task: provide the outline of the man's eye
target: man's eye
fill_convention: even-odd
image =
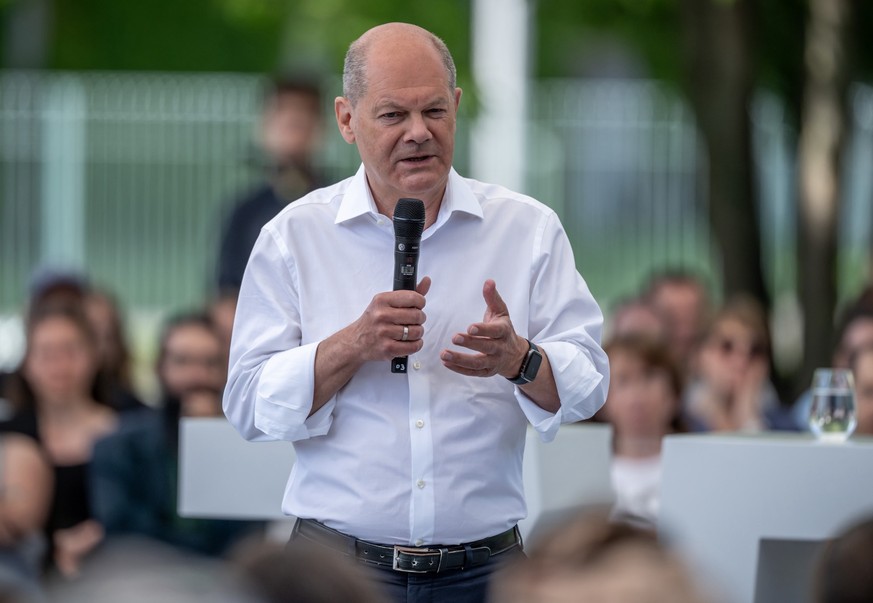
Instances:
[[[382,114],[380,117],[387,119],[394,119],[398,117],[399,117],[400,113],[398,112],[389,112]]]

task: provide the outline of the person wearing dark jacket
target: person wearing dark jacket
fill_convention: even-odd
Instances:
[[[319,186],[320,180],[313,166],[313,160],[322,135],[321,94],[318,85],[301,77],[293,78],[274,78],[265,94],[261,120],[257,163],[264,173],[265,182],[235,202],[224,224],[218,262],[218,288],[220,292],[238,291],[249,256],[262,227],[282,210],[287,204]]]
[[[172,319],[167,325],[161,338],[158,366],[159,381],[164,395],[159,410],[146,409],[125,416],[117,432],[101,440],[95,448],[91,474],[91,496],[94,513],[109,538],[136,536],[164,542],[186,551],[212,556],[222,556],[242,539],[259,528],[257,522],[193,519],[180,517],[177,511],[179,454],[178,431],[181,416],[221,416],[220,397],[224,379],[221,342],[207,316],[198,314],[188,314]]]

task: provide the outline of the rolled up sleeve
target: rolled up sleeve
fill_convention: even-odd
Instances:
[[[328,433],[335,401],[329,402],[310,417],[314,388],[314,363],[318,342],[302,344],[295,267],[283,242],[268,224],[262,231],[252,252],[242,283],[234,322],[227,383],[223,399],[223,408],[226,416],[244,438],[255,441],[277,439],[294,441]]]
[[[540,225],[541,235],[535,249],[531,287],[532,294],[528,327],[529,338],[539,345],[548,357],[561,403],[557,413],[551,413],[538,406],[516,386],[515,394],[521,409],[543,442],[553,440],[560,425],[589,418],[600,409],[605,401],[609,383],[609,366],[607,357],[601,346],[603,316],[586,283],[576,269],[574,256],[568,240],[556,216],[552,215]]]

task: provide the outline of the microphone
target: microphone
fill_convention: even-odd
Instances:
[[[395,263],[393,285],[393,290],[414,290],[417,283],[417,268],[421,238],[425,223],[425,210],[423,201],[410,198],[400,198],[397,203],[394,210],[393,222],[395,234],[394,253]],[[391,373],[407,373],[407,356],[391,359]]]

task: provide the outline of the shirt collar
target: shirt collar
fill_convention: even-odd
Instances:
[[[379,214],[367,182],[365,169],[362,163],[358,170],[351,180],[343,198],[335,220],[337,224],[348,221],[367,214],[377,218]],[[481,219],[483,215],[481,205],[465,181],[452,167],[449,174],[446,191],[437,220],[433,227],[437,227],[448,220],[451,215],[456,212],[466,213]]]

